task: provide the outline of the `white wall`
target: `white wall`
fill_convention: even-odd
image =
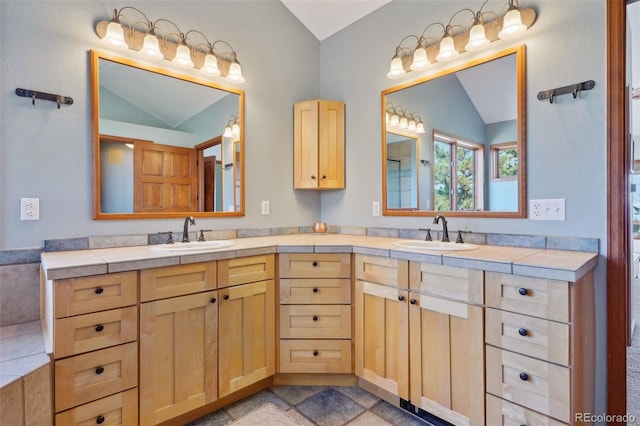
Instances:
[[[120,221],[92,221],[92,193],[91,168],[92,154],[89,49],[106,50],[95,32],[95,23],[110,19],[114,8],[122,8],[124,3],[112,1],[4,1],[0,3],[0,82],[1,86],[0,149],[0,249],[15,249],[42,246],[43,240],[101,235],[154,233],[161,230],[180,229],[180,219]],[[196,1],[126,2],[145,12],[150,19],[170,18],[184,30],[197,29],[209,36],[211,40],[224,39],[237,51],[247,83],[236,87],[245,91],[246,203],[246,215],[241,218],[215,219],[198,219],[198,226],[209,229],[253,228],[312,224],[320,217],[320,196],[314,192],[293,191],[292,106],[294,102],[319,97],[319,43],[278,0],[246,1],[219,0],[211,2]],[[31,100],[16,96],[14,90],[18,87],[71,96],[75,103],[57,110],[54,102],[39,101],[32,107]],[[40,222],[19,221],[20,197],[40,197]],[[271,216],[260,216],[260,200],[271,200]],[[121,54],[137,57],[131,50]]]
[[[425,0],[421,1],[395,1],[386,5],[321,43],[321,93],[323,97],[346,101],[346,190],[322,194],[322,220],[329,223],[375,227],[422,228],[431,223],[431,217],[372,217],[372,201],[381,199],[381,171],[380,148],[381,143],[380,102],[382,90],[476,57],[480,57],[522,43],[526,43],[527,99],[526,106],[528,199],[566,198],[566,221],[557,222],[522,219],[490,219],[450,218],[449,228],[469,231],[601,238],[601,253],[606,252],[606,24],[606,4],[604,0],[569,1],[565,0],[528,0],[519,2],[522,7],[532,7],[538,12],[537,20],[524,36],[514,41],[497,41],[486,51],[462,55],[456,62],[436,66],[398,81],[386,79],[389,63],[397,45],[405,35],[419,34],[432,22],[447,22],[454,12],[465,7],[477,9],[481,3],[477,1]],[[606,402],[606,279],[605,258],[601,257],[596,273],[597,325],[597,413],[604,413]],[[597,83],[594,89],[580,94],[576,101],[570,95],[556,98],[553,104],[536,100],[536,94],[541,91],[576,83],[591,79]],[[499,9],[505,2],[490,1],[485,8],[489,10]]]

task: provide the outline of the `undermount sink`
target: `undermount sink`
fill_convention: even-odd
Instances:
[[[463,251],[476,249],[478,246],[474,244],[436,241],[410,240],[402,240],[393,243],[395,246],[408,249],[431,251]]]
[[[151,250],[166,252],[196,252],[216,250],[232,246],[234,242],[226,240],[215,240],[213,241],[202,241],[204,242],[197,241],[185,243],[180,243],[156,245],[151,246]]]

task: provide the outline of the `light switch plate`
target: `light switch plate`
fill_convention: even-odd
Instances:
[[[533,200],[529,200],[529,218],[532,220],[565,221],[565,199],[537,199]]]

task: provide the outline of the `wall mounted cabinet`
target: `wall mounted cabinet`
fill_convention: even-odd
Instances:
[[[339,101],[325,100],[310,100],[294,104],[294,188],[319,190],[332,189],[343,189],[345,185],[345,131],[344,124],[345,120],[344,103]]]

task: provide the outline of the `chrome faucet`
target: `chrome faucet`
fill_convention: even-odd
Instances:
[[[184,225],[182,239],[181,243],[186,243],[190,242],[189,238],[188,231],[189,224],[193,225],[197,224],[195,220],[192,216],[188,216],[185,218]]]
[[[444,216],[439,214],[434,218],[433,223],[434,224],[438,224],[440,220],[442,221],[443,229],[443,233],[441,241],[444,242],[450,242],[448,233],[447,222]]]

